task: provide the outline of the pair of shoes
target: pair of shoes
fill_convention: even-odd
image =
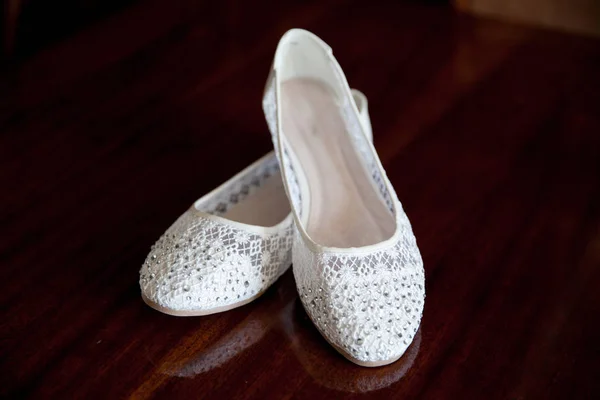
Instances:
[[[178,316],[203,316],[230,310],[249,303],[263,293],[290,267],[292,260],[293,218],[283,185],[278,161],[274,152],[270,152],[206,195],[196,201],[160,238],[153,246],[140,271],[140,282],[143,300],[151,307],[167,314]],[[369,138],[372,134],[367,99],[360,91],[353,89],[351,93],[359,111],[359,118]]]
[[[140,272],[140,282],[143,300],[154,309],[173,315],[205,315],[228,310],[248,303],[258,297],[284,273],[293,261],[293,271],[301,301],[313,323],[328,342],[347,359],[361,366],[386,365],[398,359],[412,341],[420,323],[425,297],[423,264],[410,223],[373,147],[366,98],[357,91],[352,91],[329,46],[310,32],[294,28],[281,38],[266,85],[263,106],[275,150],[199,200],[172,225],[153,247]]]

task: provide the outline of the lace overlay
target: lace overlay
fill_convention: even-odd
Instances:
[[[194,311],[203,312],[247,301],[266,289],[290,266],[293,234],[293,220],[290,214],[275,230],[263,231],[259,228],[237,224],[213,216],[223,216],[231,206],[243,201],[248,195],[260,189],[265,181],[279,172],[278,154],[271,153],[234,177],[212,193],[200,199],[169,228],[153,246],[140,271],[140,284],[144,297],[163,307],[176,311]],[[282,158],[291,180],[288,184],[294,206],[300,208],[301,194],[295,170],[286,149]],[[277,124],[275,90],[271,84],[265,95],[263,105],[271,132],[276,132]],[[368,122],[368,114],[365,108],[360,115]],[[273,141],[277,144],[277,136],[273,134]]]
[[[308,248],[297,232],[294,242],[293,253],[294,273],[301,299],[307,312],[322,334],[336,346],[361,361],[378,361],[396,358],[403,354],[416,333],[421,319],[425,296],[423,263],[408,219],[399,204],[398,239],[385,248],[365,253],[341,253],[331,252],[315,253]]]
[[[356,115],[349,98],[342,101],[341,113],[351,140],[371,178],[373,186],[385,202],[391,213],[390,217],[396,219],[396,230],[392,239],[383,246],[372,246],[344,251],[327,250],[315,251],[295,228],[293,246],[293,270],[301,300],[307,312],[322,334],[336,347],[357,360],[374,363],[397,359],[404,353],[416,334],[422,315],[425,296],[423,262],[409,221],[396,194],[391,187],[375,151],[368,141],[372,139],[370,125],[363,122],[364,113]],[[285,175],[285,185],[292,199],[294,211],[300,218],[302,193],[296,175],[302,172],[299,165],[294,164],[287,153],[288,149],[282,145],[284,155],[278,154]],[[278,142],[286,139],[278,124],[277,92],[269,81],[263,105],[276,150]]]
[[[381,167],[369,141],[373,139],[369,131],[366,137],[363,131],[365,124],[362,124],[359,118],[353,110],[349,99],[345,97],[341,108],[342,114],[346,129],[350,136],[352,143],[365,165],[367,171],[369,171],[372,181],[391,212],[393,212],[393,207],[392,196],[386,187],[387,178]]]
[[[268,84],[263,99],[263,108],[274,146],[279,161],[283,164],[288,177],[287,188],[292,204],[297,211],[299,216],[302,217],[302,196],[298,176],[290,157],[290,151],[284,141],[282,146],[283,148],[283,154],[280,154],[278,145],[279,141],[277,131],[278,127],[277,108],[277,103],[273,77]]]
[[[258,234],[200,215],[192,208],[182,215],[153,246],[140,272],[140,284],[143,294],[150,300],[164,307],[175,310],[208,310],[241,302],[251,298],[268,288],[291,264],[292,228],[292,221],[283,229],[273,234]]]

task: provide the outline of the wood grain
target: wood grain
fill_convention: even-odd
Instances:
[[[528,24],[585,35],[600,37],[600,3],[594,0],[454,0],[455,7],[463,11],[511,21],[518,21]]]
[[[516,399],[599,398],[600,340],[600,41],[454,14],[450,7],[354,1],[294,2],[173,2],[141,1],[5,69],[0,78],[0,209],[2,278],[0,282],[0,397],[10,398],[218,398],[271,399],[291,398]],[[271,149],[259,101],[278,37],[290,27],[308,27],[331,44],[351,83],[369,96],[376,146],[413,225],[425,261],[427,297],[422,325],[414,344],[400,361],[384,368],[364,369],[345,361],[320,336],[300,306],[290,271],[258,301],[227,313],[201,318],[174,318],[155,312],[141,302],[137,272],[151,244],[196,199]]]

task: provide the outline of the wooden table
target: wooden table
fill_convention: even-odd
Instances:
[[[559,399],[600,398],[600,41],[464,16],[442,6],[386,5],[355,0],[283,4],[240,2],[192,4],[159,0],[141,2],[4,70],[0,80],[1,269],[0,292],[0,398],[245,398],[268,399],[294,398]],[[425,263],[427,299],[421,329],[405,356],[393,365],[371,370],[347,362],[328,345],[310,323],[298,300],[291,270],[258,301],[233,311],[203,318],[172,318],[142,304],[137,273],[152,243],[196,199],[271,149],[261,107],[262,89],[279,35],[294,25],[311,29],[331,44],[353,87],[363,90],[369,98],[377,150],[413,224]]]

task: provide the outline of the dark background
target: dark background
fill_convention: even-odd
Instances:
[[[600,325],[600,46],[599,39],[458,12],[450,3],[336,0],[268,2],[76,1],[43,2],[24,1],[15,25],[13,41],[6,40],[0,78],[0,394],[3,398],[280,398],[582,399],[599,398]],[[427,297],[420,332],[403,359],[387,367],[369,369],[350,364],[330,347],[311,324],[298,301],[291,270],[258,301],[232,311],[204,318],[177,318],[163,315],[142,304],[137,273],[152,243],[193,201],[272,149],[261,109],[262,90],[278,38],[292,26],[312,30],[331,45],[351,84],[368,95],[376,149],[413,225],[425,263]]]
[[[3,0],[4,42],[4,52],[5,58],[18,59],[29,56],[52,44],[60,41],[94,24],[107,19],[121,11],[136,6],[150,6],[157,1],[147,0],[59,0],[54,1],[36,0]],[[240,7],[243,2],[229,0],[225,1],[183,0],[171,5],[169,1],[160,4],[166,8],[178,8],[183,6],[191,13],[204,13],[213,16],[212,24],[217,28],[231,22],[232,12],[244,11],[243,17],[249,20],[260,19],[259,14],[263,13],[268,8],[276,9],[281,8],[281,2],[274,2],[262,0],[250,2],[248,8]],[[404,3],[427,4],[449,4],[449,0],[415,0]],[[297,0],[282,2],[297,6],[305,6],[319,3],[314,1]]]

